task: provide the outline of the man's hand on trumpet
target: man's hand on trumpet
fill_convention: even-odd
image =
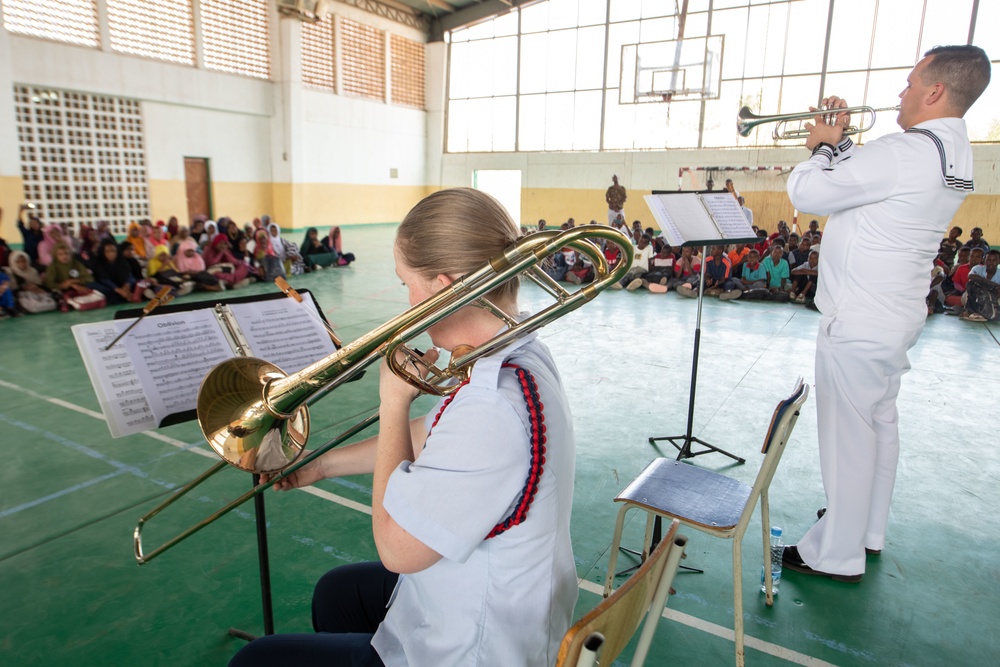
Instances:
[[[836,147],[840,142],[844,131],[850,124],[850,114],[846,112],[832,112],[836,109],[843,109],[848,107],[846,101],[835,96],[822,99],[822,108],[810,107],[810,111],[817,112],[813,123],[806,122],[804,126],[809,132],[805,145],[808,149],[812,150],[822,142]]]

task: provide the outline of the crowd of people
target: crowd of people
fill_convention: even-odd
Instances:
[[[709,246],[707,257],[702,257],[701,248],[669,246],[663,237],[636,219],[629,228],[618,215],[610,224],[631,239],[634,246],[633,265],[622,280],[611,287],[631,291],[644,289],[654,293],[666,293],[672,290],[684,297],[698,298],[701,264],[705,263],[705,296],[728,300],[761,300],[799,304],[815,310],[813,302],[817,290],[823,234],[817,220],[811,220],[806,230],[795,232],[782,219],[773,233],[753,225],[759,240],[755,243]],[[955,226],[943,241],[929,277],[928,314],[943,313],[958,315],[964,320],[980,322],[1000,320],[1000,276],[996,272],[1000,250],[992,250],[979,227],[972,229],[969,241],[961,241],[962,229]],[[542,268],[554,280],[579,284],[595,279],[593,267],[584,255],[568,247],[546,260]],[[619,250],[612,244],[605,244],[605,256],[612,265],[618,260]],[[539,219],[535,232],[548,229],[547,221]],[[559,229],[567,229],[577,226],[571,217]]]
[[[272,281],[276,278],[347,265],[354,261],[354,254],[343,251],[340,227],[333,227],[327,235],[320,237],[316,228],[308,228],[301,246],[282,236],[280,227],[265,214],[242,227],[226,216],[213,221],[203,216],[195,217],[190,227],[180,225],[176,217],[154,223],[147,218],[130,224],[124,239],[117,239],[104,221],[82,226],[78,232],[66,224],[45,224],[30,205],[21,205],[16,222],[22,236],[22,250],[12,252],[9,245],[0,238],[0,318],[57,310],[87,310],[111,304],[134,303],[150,299],[167,286],[172,296],[183,296],[195,290],[214,292],[243,288],[255,281]]]

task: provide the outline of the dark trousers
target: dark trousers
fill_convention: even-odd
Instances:
[[[385,617],[389,600],[399,575],[386,570],[379,562],[352,564],[336,568],[325,574],[315,586],[312,607],[314,634],[291,634],[264,636],[246,645],[231,660],[228,667],[273,667],[277,665],[294,665],[298,667],[334,667],[341,666],[364,667],[381,667],[383,663],[371,644],[372,637]]]

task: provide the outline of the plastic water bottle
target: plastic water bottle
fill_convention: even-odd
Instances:
[[[770,553],[772,580],[772,586],[773,594],[777,594],[779,590],[779,586],[782,572],[782,559],[784,546],[782,539],[782,528],[773,525],[770,530]],[[766,587],[764,566],[762,566],[761,575],[761,591],[766,593]]]

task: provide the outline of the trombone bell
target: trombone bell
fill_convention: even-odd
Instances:
[[[274,413],[267,405],[264,398],[266,387],[271,381],[285,378],[286,374],[272,364],[256,358],[236,357],[214,367],[204,379],[199,390],[197,406],[198,419],[204,436],[214,451],[228,463],[248,472],[259,473],[272,473],[284,469],[302,456],[309,433],[309,414],[306,406],[299,407],[289,419]]]

